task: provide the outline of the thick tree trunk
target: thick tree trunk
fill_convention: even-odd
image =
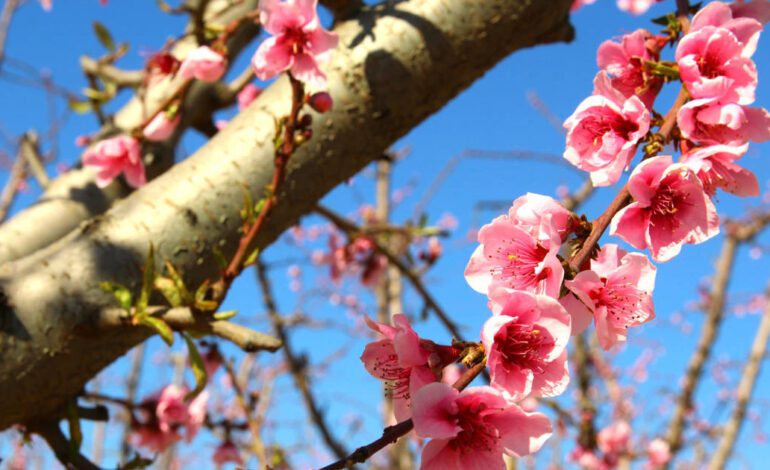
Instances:
[[[191,288],[217,275],[217,264],[211,251],[216,248],[231,256],[237,243],[244,189],[259,200],[272,174],[274,119],[289,112],[290,92],[287,82],[280,79],[197,153],[58,242],[23,259],[0,267],[0,428],[50,418],[99,371],[149,335],[147,331],[129,327],[98,332],[88,328],[112,302],[98,286],[104,279],[137,288],[143,259],[152,242],[160,259],[168,259],[180,270]],[[280,201],[257,241],[264,248],[314,206],[323,195],[381,155],[389,145],[443,105],[508,54],[520,48],[572,38],[567,16],[571,0],[411,0],[368,9],[337,26],[341,45],[326,68],[335,105],[331,112],[314,118],[314,137],[293,155]]]

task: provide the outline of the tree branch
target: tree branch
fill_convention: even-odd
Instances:
[[[149,314],[162,319],[174,329],[181,331],[193,331],[213,335],[231,342],[246,352],[255,352],[264,350],[273,352],[279,349],[282,344],[280,340],[271,336],[258,332],[246,327],[224,320],[212,320],[201,314],[196,314],[188,308],[151,307],[147,310]],[[100,330],[116,328],[136,328],[151,332],[155,330],[143,325],[132,325],[126,311],[119,308],[104,309],[101,314],[96,320],[94,325]]]
[[[389,263],[397,268],[403,276],[407,278],[412,286],[423,299],[428,308],[430,308],[449,332],[458,340],[463,341],[462,335],[457,327],[446,312],[442,309],[424,285],[420,277],[395,254],[372,236],[371,240],[376,250],[387,258]],[[353,238],[358,234],[362,233],[361,229],[351,221],[339,215],[322,205],[318,205],[315,210]]]
[[[347,457],[322,468],[320,470],[338,470],[350,467],[356,463],[362,463],[388,445],[394,443],[414,428],[412,419],[408,419],[393,426],[387,427],[380,438],[365,446],[359,448]],[[485,370],[486,364],[486,359],[466,371],[452,386],[458,390],[463,390],[479,375]]]
[[[78,452],[74,452],[69,441],[62,432],[57,422],[46,422],[30,427],[30,431],[39,434],[47,443],[54,452],[57,458],[65,468],[74,468],[80,470],[101,470],[96,465],[87,458]]]
[[[762,316],[750,353],[738,385],[735,408],[728,423],[721,434],[721,438],[714,454],[708,465],[708,470],[719,470],[725,468],[732,451],[745,417],[747,407],[750,401],[767,350],[768,340],[770,340],[770,301],[769,301]],[[770,300],[770,288],[765,296]]]
[[[318,430],[327,446],[338,458],[342,458],[348,453],[341,443],[335,438],[326,422],[325,418],[317,404],[312,392],[306,372],[305,362],[296,356],[289,339],[288,334],[275,304],[270,283],[264,264],[258,260],[256,268],[257,277],[268,314],[276,334],[283,345],[282,349],[286,363],[303,400],[305,406],[312,421]]]
[[[195,154],[120,202],[104,215],[88,222],[59,242],[17,262],[0,266],[0,392],[0,428],[45,417],[75,396],[96,373],[149,336],[147,330],[117,328],[94,335],[82,334],[81,327],[93,323],[114,300],[98,287],[101,281],[117,282],[139,292],[142,268],[151,240],[156,248],[157,260],[166,259],[179,270],[187,286],[197,286],[221,273],[214,248],[228,259],[234,253],[240,234],[244,189],[257,201],[272,177],[274,150],[274,119],[285,114],[291,91],[287,79],[280,79],[262,93],[256,101]],[[571,1],[489,0],[480,3],[463,0],[407,0],[383,12],[364,10],[358,17],[337,25],[341,45],[324,68],[335,105],[327,114],[314,115],[313,138],[294,154],[275,210],[254,245],[263,249],[303,215],[313,210],[319,199],[379,156],[396,140],[459,93],[501,59],[519,48],[572,38],[567,18]],[[39,230],[63,214],[50,214],[34,227]]]

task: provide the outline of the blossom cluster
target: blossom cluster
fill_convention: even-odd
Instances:
[[[759,192],[756,176],[736,162],[747,152],[748,143],[770,140],[770,113],[752,106],[758,79],[752,59],[763,24],[770,16],[770,2],[710,3],[697,12],[690,23],[677,20],[662,37],[641,29],[599,46],[593,94],[584,100],[564,124],[567,131],[564,159],[588,173],[594,186],[610,186],[619,182],[642,147],[644,156],[631,172],[619,206],[605,212],[601,226],[573,213],[551,197],[530,193],[515,199],[509,211],[479,229],[478,244],[466,268],[465,277],[471,288],[487,296],[491,316],[482,327],[481,338],[491,385],[458,390],[440,382],[442,369],[461,352],[418,337],[404,316],[395,316],[396,327],[368,322],[384,339],[368,345],[361,359],[370,373],[385,382],[396,404],[397,420],[411,416],[418,436],[432,439],[422,451],[422,469],[486,467],[503,468],[502,454],[518,456],[537,451],[552,431],[544,414],[524,410],[524,400],[561,395],[568,386],[567,346],[571,335],[581,334],[592,322],[600,345],[607,351],[626,341],[629,329],[654,320],[653,292],[657,268],[644,253],[628,252],[614,243],[596,244],[605,228],[635,248],[648,251],[654,262],[667,262],[680,253],[684,244],[700,244],[719,233],[719,220],[713,199],[719,189],[740,196],[756,196]],[[574,460],[593,468],[612,468],[620,456],[629,454],[630,428],[621,420],[602,431],[598,437],[604,465],[587,465],[594,452],[580,449]],[[682,91],[667,119],[652,108],[663,86],[680,80]],[[648,446],[649,466],[665,465],[670,456],[666,442],[654,439]],[[661,60],[661,53],[667,44],[676,44],[675,61]],[[658,155],[671,142],[682,156]],[[622,2],[644,9],[654,2]]]
[[[251,66],[259,80],[268,80],[283,72],[288,72],[296,79],[313,88],[323,88],[326,83],[326,77],[319,67],[337,45],[337,35],[323,28],[317,13],[317,0],[261,0],[259,4],[259,20],[263,29],[274,36],[262,42],[253,57]],[[127,135],[108,138],[90,147],[83,158],[83,165],[97,171],[97,185],[104,188],[122,173],[130,187],[137,188],[146,183],[145,169],[141,154],[141,140],[152,142],[168,140],[174,134],[182,119],[178,100],[164,109],[160,109],[147,121]],[[187,81],[195,80],[211,83],[221,80],[227,71],[228,63],[226,48],[220,40],[208,45],[201,45],[186,52],[181,60],[165,50],[153,55],[148,61],[146,69],[150,78],[178,77]],[[325,92],[318,92],[307,98],[307,104],[319,113],[327,112],[333,104],[331,95]],[[252,84],[244,86],[237,99],[239,110],[245,109],[260,93],[261,89]],[[50,9],[51,2],[41,0],[45,9]]]
[[[136,444],[155,452],[161,452],[174,443],[183,440],[181,429],[185,430],[184,438],[188,443],[193,439],[204,422],[206,415],[206,408],[208,400],[208,392],[204,391],[188,403],[185,399],[187,392],[184,388],[174,385],[169,385],[159,392],[143,400],[138,407],[139,415],[132,415],[132,432],[136,439]]]

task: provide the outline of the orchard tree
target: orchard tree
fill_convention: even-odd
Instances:
[[[409,166],[411,149],[398,147],[399,140],[515,51],[574,40],[570,14],[592,16],[592,1],[458,0],[320,0],[194,0],[130,6],[185,27],[147,52],[115,39],[115,23],[92,21],[101,55],[79,59],[86,87],[80,92],[4,49],[7,41],[43,31],[12,31],[13,20],[37,8],[32,2],[6,0],[0,18],[0,74],[7,88],[30,86],[47,99],[51,126],[6,138],[7,181],[0,198],[0,423],[6,431],[0,453],[11,469],[50,464],[52,454],[66,468],[197,468],[230,464],[252,468],[351,467],[455,469],[525,465],[588,468],[723,468],[734,454],[761,466],[756,453],[738,437],[749,421],[762,441],[762,400],[752,402],[770,335],[770,304],[755,284],[766,282],[766,268],[739,292],[728,291],[740,256],[766,263],[763,231],[770,221],[766,165],[750,157],[770,135],[770,113],[760,106],[761,31],[770,18],[768,0],[700,3],[617,0],[617,5],[637,26],[592,46],[596,64],[592,94],[567,106],[572,114],[563,121],[534,93],[529,100],[545,122],[557,120],[559,155],[538,153],[538,142],[526,141],[524,151],[465,151],[444,163],[434,154],[423,199],[408,200],[420,183],[396,184],[395,169]],[[580,189],[531,187],[533,180],[498,188],[493,202],[481,186],[453,183],[454,201],[475,203],[481,214],[460,250],[464,268],[445,261],[459,222],[448,205],[440,218],[426,208],[463,162],[492,159],[491,173],[514,164],[518,178],[551,162],[582,176]],[[682,313],[670,311],[691,298],[665,271],[685,257],[715,258],[714,271]],[[746,341],[733,341],[725,349],[737,359],[712,358],[729,313],[758,313],[762,316]],[[73,111],[91,127],[75,139],[83,154],[71,161],[59,156],[59,143]],[[667,371],[645,385],[663,351],[688,363],[684,373]],[[436,275],[463,280],[465,292],[436,296],[427,281]],[[559,71],[561,87],[584,89],[562,65],[539,62],[537,67]],[[658,341],[649,329],[660,323],[676,330],[675,341]],[[48,21],[74,4],[41,0]],[[504,134],[509,116],[493,115],[483,131]],[[685,339],[696,321],[701,328],[697,341]],[[118,0],[100,6],[108,19]],[[408,204],[414,216],[395,221]],[[136,35],[152,22],[130,25]],[[329,192],[349,191],[343,203]],[[722,252],[698,256],[717,244]],[[9,108],[2,119],[18,120]]]

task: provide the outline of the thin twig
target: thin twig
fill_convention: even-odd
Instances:
[[[457,339],[463,341],[462,337],[456,325],[439,305],[424,285],[418,275],[396,256],[391,250],[384,246],[377,240],[372,237],[372,243],[376,250],[387,258],[390,263],[397,267],[401,274],[407,278],[412,286],[422,298],[428,308],[433,311],[441,322],[452,335]],[[362,231],[357,225],[320,204],[315,207],[316,212],[326,218],[350,236],[354,237]]]
[[[48,422],[35,425],[29,427],[29,430],[40,435],[54,452],[57,459],[67,468],[73,467],[79,470],[100,470],[97,466],[87,458],[78,452],[73,450],[71,443],[64,435],[59,426],[58,422]]]
[[[672,456],[676,454],[682,447],[685,421],[692,409],[695,390],[702,377],[705,365],[712,352],[723,318],[727,291],[732,272],[738,243],[736,239],[729,232],[723,242],[722,249],[717,261],[712,289],[709,295],[708,307],[706,317],[697,346],[690,359],[680,393],[677,398],[672,420],[669,425],[668,442]]]
[[[725,468],[739,433],[746,414],[746,410],[751,398],[767,349],[767,345],[770,338],[770,304],[769,300],[760,322],[749,356],[738,385],[735,408],[731,417],[724,429],[716,450],[708,466],[708,470],[719,470]],[[770,289],[765,297],[770,300]]]
[[[226,360],[223,365],[229,377],[235,394],[236,400],[241,409],[248,424],[252,437],[252,448],[259,462],[259,468],[266,468],[267,459],[264,446],[261,437],[261,427],[260,423],[253,415],[253,410],[246,398],[245,392],[231,362]]]
[[[595,450],[597,445],[596,436],[597,434],[594,419],[596,415],[596,406],[591,397],[591,373],[590,369],[592,364],[587,342],[584,335],[578,335],[574,337],[574,346],[572,360],[575,370],[578,382],[578,404],[580,411],[580,416],[578,440],[579,445],[584,449],[589,450]]]
[[[3,7],[2,13],[0,13],[0,68],[1,70],[5,56],[5,46],[12,18],[15,11],[18,5],[18,0],[6,0]]]
[[[129,402],[133,402],[136,400],[139,382],[141,375],[146,343],[143,343],[136,347],[132,355],[131,364],[128,377],[126,381],[126,397]],[[120,462],[125,462],[129,457],[131,451],[129,439],[131,432],[131,420],[129,415],[124,424],[120,450]]]
[[[306,408],[314,425],[318,430],[327,446],[340,459],[347,455],[345,448],[336,438],[327,424],[324,416],[317,404],[311,389],[306,371],[305,362],[296,355],[289,340],[288,333],[278,312],[272,292],[270,281],[268,278],[265,265],[258,259],[256,267],[257,278],[261,288],[264,303],[273,326],[276,335],[283,344],[282,350],[295,384],[301,395]]]

